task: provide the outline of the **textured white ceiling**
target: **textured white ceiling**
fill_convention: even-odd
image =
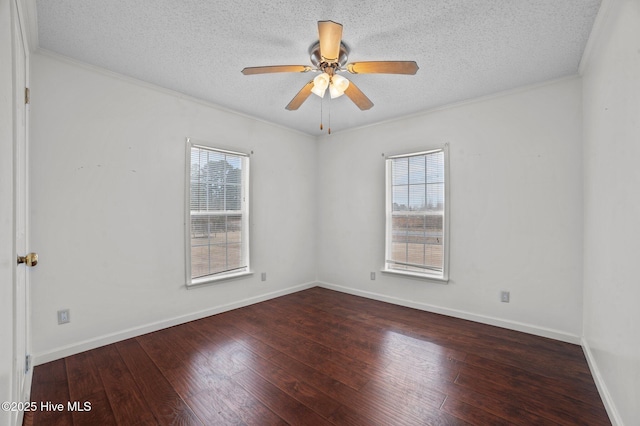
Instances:
[[[343,40],[350,49],[349,62],[379,60],[415,60],[420,68],[416,76],[394,75],[346,75],[375,103],[371,110],[361,112],[346,96],[330,101],[324,99],[325,133],[329,108],[332,132],[357,127],[504,90],[575,74],[600,4],[600,0],[365,0],[352,1],[244,0],[236,1],[192,0],[37,0],[38,41],[41,48],[190,95],[264,120],[315,135],[319,134],[321,99],[313,95],[295,112],[284,108],[302,86],[317,74],[273,74],[245,76],[239,71],[248,66],[291,64],[310,65],[308,49],[317,39],[317,20],[331,20],[344,24]]]

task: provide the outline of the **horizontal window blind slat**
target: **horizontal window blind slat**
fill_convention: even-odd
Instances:
[[[241,216],[243,211],[244,210],[209,210],[211,211],[203,210],[191,210],[191,215],[194,216]]]

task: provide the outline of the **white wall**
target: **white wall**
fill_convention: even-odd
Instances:
[[[13,357],[14,346],[13,342],[14,322],[13,294],[15,263],[14,225],[13,216],[14,205],[13,192],[13,159],[14,155],[13,144],[13,104],[12,47],[10,2],[6,0],[0,0],[0,343],[0,397],[0,401],[11,401],[12,397]],[[0,410],[0,424],[10,424],[10,413]]]
[[[581,334],[582,296],[582,212],[581,86],[579,78],[572,78],[451,107],[366,128],[339,133],[320,139],[318,146],[318,225],[318,279],[331,287],[433,311],[446,313],[578,343]],[[445,285],[379,273],[384,261],[384,154],[398,154],[440,146],[448,142],[450,146],[451,223],[450,282]],[[500,303],[500,290],[511,291],[511,303]],[[369,280],[371,271],[378,272],[376,281]]]
[[[37,248],[41,260],[32,275],[33,349],[37,363],[158,327],[276,294],[315,280],[315,139],[142,84],[45,54],[35,54],[32,59],[32,103],[31,164],[32,208],[31,225],[32,245]],[[252,205],[252,277],[189,290],[185,289],[184,236],[185,137],[208,141],[215,146],[247,152],[251,151]],[[56,310],[70,308],[71,323],[58,326]],[[260,282],[260,272],[267,272],[267,282]]]
[[[640,289],[637,266],[640,255],[640,3],[636,0],[616,0],[603,3],[603,20],[592,37],[594,44],[583,73],[584,123],[584,341],[598,382],[609,406],[609,411],[619,424],[640,425]]]

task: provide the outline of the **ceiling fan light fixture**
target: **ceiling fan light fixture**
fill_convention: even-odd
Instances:
[[[348,79],[339,75],[334,75],[331,79],[331,83],[329,86],[330,95],[332,99],[342,96],[347,89],[350,83]]]
[[[362,111],[371,109],[374,103],[352,82],[341,76],[336,75],[337,72],[347,71],[353,74],[397,74],[412,75],[416,74],[418,67],[415,61],[375,61],[357,62],[346,64],[349,50],[342,40],[342,25],[332,21],[318,21],[318,40],[309,49],[310,59],[313,67],[305,65],[274,65],[244,68],[241,74],[248,75],[291,72],[304,73],[311,71],[322,73],[306,83],[285,108],[290,111],[297,110],[309,97],[313,93],[322,99],[329,88],[331,98],[337,98],[344,94]]]
[[[331,78],[327,73],[322,73],[315,77],[313,81],[314,85],[311,92],[322,98],[323,97],[330,82]]]

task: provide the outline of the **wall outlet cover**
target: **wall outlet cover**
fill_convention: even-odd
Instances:
[[[69,323],[70,321],[70,313],[68,309],[64,309],[66,310],[59,310],[57,313],[58,320],[58,324],[62,324]]]

